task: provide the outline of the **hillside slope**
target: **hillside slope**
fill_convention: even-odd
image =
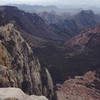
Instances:
[[[65,43],[66,49],[66,60],[70,70],[73,70],[72,72],[74,72],[73,75],[74,74],[81,74],[89,70],[98,70],[100,67],[100,60],[99,62],[100,56],[100,52],[99,54],[100,48],[100,26],[98,26],[96,27],[91,29],[91,28],[86,31],[83,32],[78,35]],[[70,63],[71,61],[72,63],[72,64]],[[66,66],[65,70],[67,68]],[[68,49],[69,47],[69,51]],[[74,71],[76,71],[75,73]],[[85,67],[86,66],[88,67]],[[74,70],[73,69],[74,67]]]
[[[66,65],[68,65],[62,68],[66,71],[63,71],[64,74],[65,72],[65,81],[62,85],[58,85],[57,95],[58,99],[59,100],[100,100],[100,51],[100,26],[96,26],[96,27],[91,29],[91,28],[85,31],[74,37],[69,41],[68,40],[65,44],[66,48],[65,52],[66,51],[65,55],[66,57]]]
[[[7,21],[17,25],[19,27],[28,34],[32,35],[33,36],[40,37],[44,39],[53,40],[61,40],[60,36],[55,33],[50,25],[47,23],[40,17],[36,14],[35,13],[31,14],[33,13],[29,13],[22,11],[15,7],[9,6],[0,6],[0,14],[2,18],[2,20],[5,19],[3,20],[7,20]]]

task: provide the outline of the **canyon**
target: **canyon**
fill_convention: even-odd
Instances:
[[[47,12],[49,11],[41,12],[36,11],[34,12],[30,12],[22,10],[14,6],[0,6],[0,99],[2,100],[26,100],[83,100],[100,100],[100,61],[100,52],[99,54],[100,48],[100,15],[95,13],[91,10],[83,10],[72,15],[64,13],[60,15],[54,12]],[[24,96],[20,96],[16,97],[17,93]],[[10,93],[13,95],[6,95]],[[2,94],[5,95],[3,99]],[[58,8],[54,8],[53,10]],[[12,98],[14,94],[14,98]],[[8,91],[10,92],[3,92]]]

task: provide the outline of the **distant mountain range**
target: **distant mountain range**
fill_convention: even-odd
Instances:
[[[82,10],[90,10],[90,9],[94,11],[95,13],[100,14],[100,8],[98,7],[84,5],[80,6],[66,5],[57,5],[59,6],[51,5],[46,6],[40,5],[35,5],[21,4],[8,4],[11,6],[15,6],[22,10],[33,13],[34,12],[42,12],[46,11],[49,12],[53,11],[57,13],[58,14],[65,13],[69,13],[74,14],[80,12]]]
[[[20,5],[16,4],[12,4],[12,6],[15,6],[22,10],[24,10],[24,11],[32,13],[36,12],[40,12],[49,11],[47,12],[56,11],[60,8],[56,8],[58,7],[52,5],[48,6],[36,5],[28,5],[22,4],[24,5],[18,4]]]
[[[35,39],[39,40],[39,38],[41,38],[40,40],[55,40],[53,41],[58,40],[62,40],[59,35],[54,32],[53,28],[40,17],[36,14],[35,13],[31,14],[32,13],[27,13],[16,8],[17,7],[4,6],[2,7],[0,7],[0,13],[2,18],[2,22],[0,23],[3,23],[3,21],[10,22],[14,24],[19,27],[20,27],[21,31],[22,29],[26,35],[29,34],[31,38],[32,37],[34,36]]]
[[[63,36],[67,38],[73,37],[75,35],[86,29],[93,27],[99,24],[100,22],[100,16],[95,14],[94,13],[93,11],[89,10],[82,10],[81,12],[77,13],[74,15],[66,14],[66,13],[61,15],[57,15],[57,14],[53,12],[47,13],[49,12],[44,12],[37,14],[43,19],[51,25],[55,31],[57,33],[61,36]]]
[[[96,15],[91,11],[82,11],[79,13],[75,15],[71,16],[64,15],[60,16],[55,14],[56,13],[50,12],[52,13],[37,13],[39,14],[32,13],[28,13],[20,10],[15,7],[8,6],[2,7],[0,7],[0,12],[5,20],[6,18],[6,21],[11,22],[14,24],[15,24],[21,28],[23,30],[27,38],[27,33],[36,40],[37,40],[38,43],[41,43],[38,41],[46,41],[50,40],[57,41],[63,41],[72,37],[78,33],[82,30],[84,30],[90,27],[92,27],[100,23],[100,20],[98,15]]]

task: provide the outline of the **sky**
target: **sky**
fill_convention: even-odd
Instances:
[[[9,4],[26,4],[37,5],[35,4],[40,5],[75,5],[73,6],[77,5],[75,6],[80,5],[78,6],[83,5],[94,6],[99,7],[100,5],[100,0],[0,0],[0,5]]]

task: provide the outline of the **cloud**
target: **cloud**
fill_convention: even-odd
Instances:
[[[58,4],[61,5],[59,4],[64,5],[82,5],[83,4],[95,6],[99,6],[100,4],[100,0],[0,0],[0,4],[4,4],[13,3],[14,4],[15,3],[28,4],[55,4],[56,5]]]

